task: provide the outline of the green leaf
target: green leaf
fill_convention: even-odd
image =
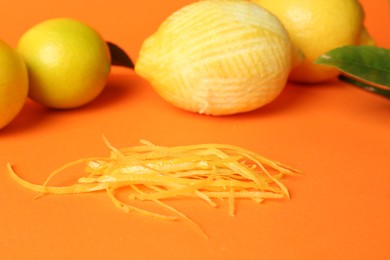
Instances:
[[[341,80],[348,83],[352,84],[357,87],[362,89],[373,93],[384,97],[388,99],[390,99],[390,88],[389,90],[378,87],[371,85],[365,83],[343,75],[340,75],[339,78]]]
[[[134,69],[134,64],[131,59],[123,49],[122,49],[117,45],[111,42],[106,42],[109,48],[109,49],[111,56],[111,64],[117,66],[121,66],[126,67],[132,69]]]
[[[390,87],[390,50],[373,46],[346,46],[334,49],[321,56],[313,63],[331,66],[335,67],[347,74],[351,75],[356,78],[367,82],[389,87]]]

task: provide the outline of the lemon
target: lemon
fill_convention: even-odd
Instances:
[[[27,97],[28,89],[28,76],[26,67],[20,56],[16,53],[12,47],[0,40],[0,129],[6,126],[17,116],[23,107],[24,104]]]
[[[37,102],[49,107],[62,109],[79,107],[95,99],[101,92],[104,88],[110,71],[110,53],[107,45],[99,33],[89,26],[77,20],[64,18],[58,18],[44,21],[36,25],[23,34],[18,43],[17,50],[25,60],[28,69],[30,82],[29,97]]]
[[[247,1],[211,0],[206,0],[190,4],[176,11],[161,24],[157,31],[145,40],[141,47],[135,66],[136,73],[148,80],[159,95],[168,102],[180,108],[193,112],[210,115],[227,115],[251,111],[267,104],[276,98],[284,88],[292,62],[292,46],[286,30],[278,19],[269,12],[255,4]]]
[[[325,81],[335,77],[339,74],[339,70],[326,66],[312,64],[321,55],[332,49],[346,45],[373,44],[373,41],[367,32],[363,24],[364,13],[360,3],[356,0],[270,0],[251,0],[270,11],[280,19],[288,31],[294,46],[303,53],[304,59],[302,63],[292,69],[290,77],[290,81],[309,83],[315,83]]]

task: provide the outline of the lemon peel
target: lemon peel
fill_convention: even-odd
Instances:
[[[66,18],[57,18],[43,21],[37,24],[25,32],[20,38],[16,49],[23,58],[28,68],[30,82],[29,97],[39,103],[48,107],[59,109],[75,108],[86,104],[92,101],[101,93],[105,86],[111,69],[111,58],[108,46],[99,33],[88,25],[78,20]]]
[[[10,123],[21,111],[26,101],[28,90],[28,76],[26,67],[21,57],[17,54],[13,48],[6,43],[0,40],[0,129],[1,129]]]
[[[314,61],[323,54],[333,49],[347,45],[373,45],[375,43],[364,26],[364,11],[358,0],[328,0],[324,1],[320,0],[280,0],[276,1],[272,0],[251,0],[251,1],[267,9],[279,18],[289,33],[292,42],[295,48],[301,50],[304,58],[300,64],[292,68],[289,78],[290,81],[305,83],[318,83],[334,78],[341,73],[337,69],[313,63]]]

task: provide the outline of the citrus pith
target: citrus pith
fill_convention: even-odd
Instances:
[[[190,4],[175,12],[163,22],[157,31],[143,42],[135,68],[137,73],[148,80],[160,96],[173,105],[194,112],[211,115],[227,115],[251,111],[267,104],[276,98],[284,88],[292,62],[292,48],[290,40],[286,31],[278,19],[269,12],[255,4],[245,1],[232,1],[226,0],[220,1],[206,0]]]

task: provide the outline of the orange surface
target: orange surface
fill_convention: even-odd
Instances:
[[[265,107],[253,112],[235,116],[217,117],[203,116],[176,109],[165,102],[152,90],[149,84],[131,71],[115,68],[103,94],[91,104],[79,109],[64,111],[49,110],[29,101],[20,115],[8,126],[0,131],[0,259],[390,259],[390,167],[388,161],[390,154],[390,142],[389,101],[345,84],[334,82],[313,86],[289,84],[279,98]],[[108,154],[101,137],[103,132],[116,147],[133,146],[142,138],[164,146],[214,142],[236,144],[304,170],[305,176],[288,178],[284,181],[292,193],[291,200],[269,201],[261,205],[243,200],[237,202],[237,213],[234,219],[227,214],[227,203],[220,203],[220,207],[212,208],[203,202],[195,200],[182,200],[170,202],[203,227],[211,238],[207,241],[185,222],[166,222],[133,214],[126,214],[114,207],[104,193],[45,197],[37,200],[32,199],[37,194],[18,185],[7,174],[5,164],[9,161],[24,178],[40,184],[51,171],[62,164],[81,157]],[[105,38],[120,45],[135,59],[142,42],[171,12],[192,1],[186,0],[164,1],[149,0],[137,1],[85,1],[45,0],[25,1],[16,0],[3,3],[0,9],[1,24],[0,38],[14,46],[22,33],[37,22],[49,18],[66,16],[83,20],[99,30]],[[366,25],[380,46],[390,48],[390,24],[388,0],[361,0],[366,12]]]

